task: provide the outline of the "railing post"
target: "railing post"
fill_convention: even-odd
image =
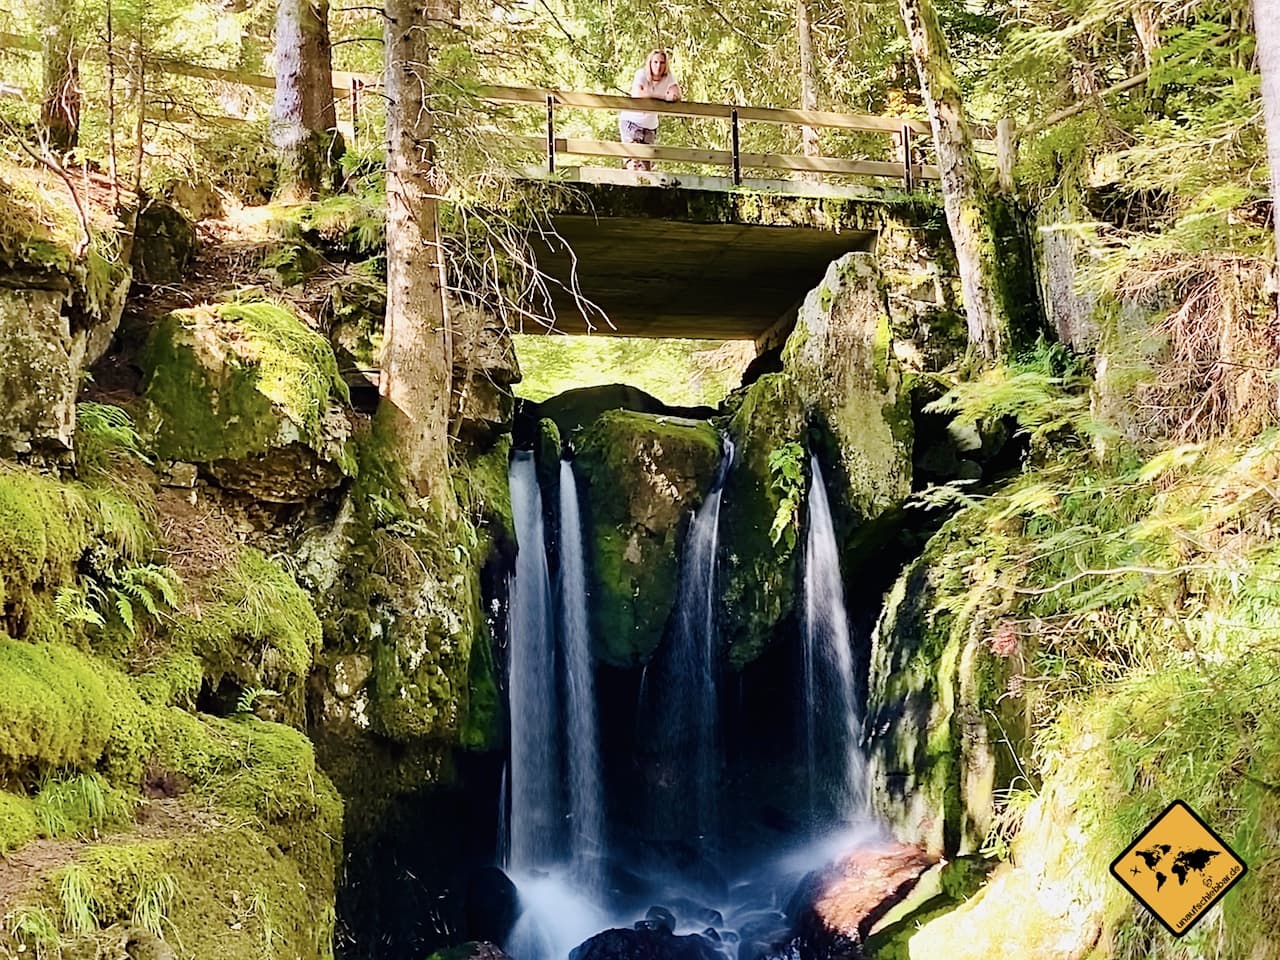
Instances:
[[[905,190],[909,192],[914,189],[914,175],[912,161],[912,131],[909,124],[904,123],[901,130],[901,134],[903,157],[903,177]]]
[[[735,186],[741,185],[742,179],[741,170],[739,124],[739,115],[736,105],[731,111],[731,142],[732,164],[732,181]]]
[[[555,97],[549,93],[546,97],[546,152],[548,172],[555,173],[555,140],[554,117],[554,107]]]
[[[353,146],[358,145],[359,141],[359,107],[360,95],[363,84],[358,78],[352,77],[351,82],[351,114]]]

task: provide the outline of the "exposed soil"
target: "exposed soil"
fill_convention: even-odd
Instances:
[[[170,839],[204,831],[220,824],[219,816],[209,809],[196,806],[192,802],[173,798],[161,798],[142,802],[137,811],[131,829],[117,831],[94,838],[77,838],[53,840],[36,840],[5,856],[0,856],[0,916],[18,904],[22,894],[34,887],[44,877],[72,863],[85,851],[96,845],[153,839]]]

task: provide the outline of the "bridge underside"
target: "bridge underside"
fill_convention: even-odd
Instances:
[[[589,197],[575,191],[551,220],[562,241],[546,237],[533,243],[539,268],[552,277],[550,288],[557,332],[588,333],[588,319],[597,334],[634,337],[758,340],[818,284],[830,263],[849,251],[873,249],[879,224],[874,201],[851,215],[847,205],[858,201],[737,194],[727,195],[661,186],[599,184]],[[835,217],[823,206],[839,202]]]

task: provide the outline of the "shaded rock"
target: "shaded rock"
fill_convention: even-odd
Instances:
[[[648,929],[610,929],[597,934],[570,952],[569,960],[723,960],[723,956],[712,942],[699,935],[675,936],[666,928]]]
[[[515,402],[511,387],[522,378],[513,342],[508,331],[501,321],[484,311],[470,305],[452,304],[450,317],[453,340],[453,391],[451,418],[455,432],[464,439],[473,442],[488,442],[499,433],[511,431]]]
[[[796,326],[783,351],[784,370],[804,406],[831,435],[842,476],[846,508],[860,519],[874,518],[910,494],[912,430],[910,398],[892,350],[892,334],[884,284],[874,255],[855,251],[831,264],[821,284],[808,294],[799,312]]]
[[[833,866],[806,879],[797,895],[803,904],[797,911],[795,944],[801,957],[811,960],[831,960],[864,956],[862,949],[875,923],[910,892],[920,877],[936,861],[920,848],[893,843],[856,849]]]
[[[262,259],[261,270],[275,287],[287,289],[301,284],[324,268],[327,262],[324,256],[316,249],[304,241],[297,239],[286,239],[278,242]]]
[[[648,659],[661,640],[677,587],[680,544],[690,512],[696,508],[713,481],[721,456],[721,440],[714,428],[704,422],[615,410],[602,414],[583,435],[574,468],[587,489],[588,535],[592,631],[599,658],[622,667]]]
[[[193,263],[199,248],[198,238],[193,224],[177,207],[157,199],[147,199],[138,214],[137,229],[131,253],[134,278],[142,283],[153,285],[176,284],[185,277]]]
[[[1020,669],[1020,656],[997,656],[970,610],[952,610],[938,602],[951,568],[941,563],[943,556],[977,536],[982,520],[963,512],[950,520],[929,542],[922,556],[905,570],[891,591],[872,639],[866,731],[869,775],[874,806],[900,839],[920,844],[934,854],[957,855],[979,850],[990,827],[997,793],[1012,785],[1019,774],[1015,755],[1021,755],[1030,722],[1025,698],[1008,695],[1010,678]]]
[[[646,913],[645,919],[670,932],[674,931],[676,924],[676,919],[673,913],[669,909],[659,906],[652,906]]]
[[[518,918],[520,908],[518,892],[514,884],[503,871],[495,867],[488,867],[475,871],[467,881],[465,911],[468,936],[475,940],[498,942],[505,941]]]
[[[145,378],[144,410],[139,426],[160,459],[198,463],[223,486],[269,502],[286,503],[302,501],[354,474],[357,460],[349,443],[351,424],[343,408],[348,395],[328,343],[281,306],[266,302],[226,303],[170,313],[158,323],[142,355]]]
[[[623,384],[611,384],[568,390],[537,404],[537,415],[555,421],[562,435],[573,441],[581,431],[588,427],[602,414],[610,410],[627,410],[635,412],[695,419],[707,419],[716,412],[710,407],[672,407],[637,387]]]

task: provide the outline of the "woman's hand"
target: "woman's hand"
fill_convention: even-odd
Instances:
[[[682,92],[679,85],[673,85],[667,91],[665,99],[670,102],[674,102],[682,99]]]

